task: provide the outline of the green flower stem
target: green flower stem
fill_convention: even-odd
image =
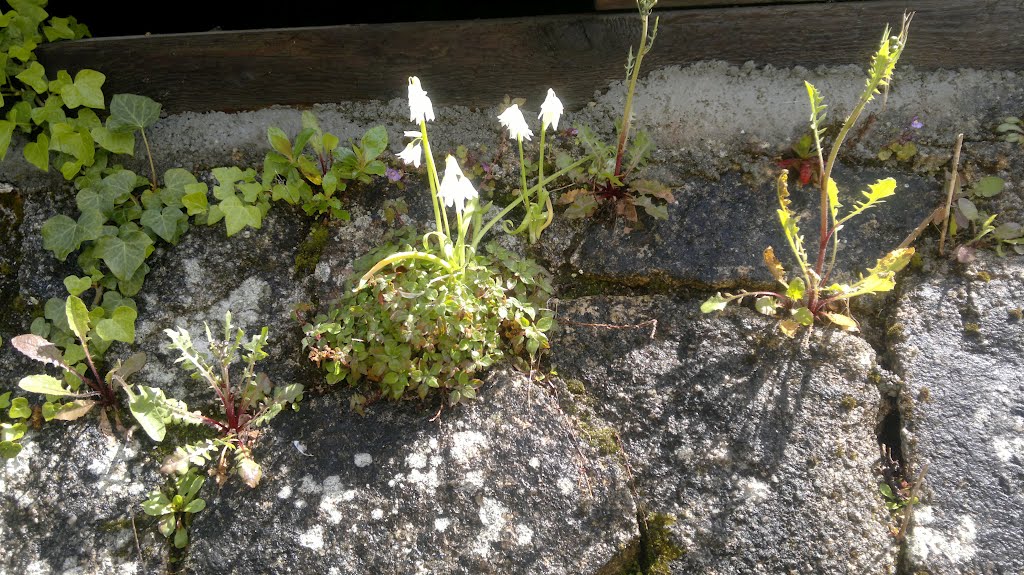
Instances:
[[[398,252],[381,260],[362,276],[355,290],[356,291],[363,289],[377,272],[387,266],[406,259],[416,259],[426,261],[439,266],[449,272],[455,272],[456,268],[452,264],[445,260],[432,254],[416,251],[407,251],[403,252]]]
[[[649,8],[645,13],[641,7],[642,32],[641,41],[633,67],[626,98],[617,151],[614,175],[620,179],[623,158],[630,128],[633,98],[642,60],[646,52],[650,50],[650,44],[647,43],[650,12]]]
[[[437,231],[450,237],[447,216],[438,196],[438,191],[440,184],[437,174],[436,167],[433,160],[432,153],[427,135],[426,124],[425,120],[421,119],[420,124],[421,140],[423,145],[428,176],[436,222]]]
[[[471,244],[471,250],[475,252],[484,235],[499,221],[503,218],[522,201],[522,196],[512,202],[487,223],[484,227],[479,230],[474,232],[474,238]],[[531,190],[537,189],[551,182],[593,158],[587,155],[568,166],[560,170],[547,178],[539,181]]]
[[[547,215],[544,222],[539,227],[535,227],[531,222],[530,231],[530,239],[531,243],[535,243],[539,238],[540,234],[549,226],[553,219],[553,212],[549,194],[545,187],[539,183],[545,181],[543,176],[544,170],[546,123],[542,123],[539,145],[538,168],[538,179],[537,204],[543,204],[547,210]]]
[[[520,160],[521,188],[522,200],[528,217],[530,212],[530,204],[528,196],[526,171],[525,164],[525,159],[522,138],[521,136],[517,138]]]

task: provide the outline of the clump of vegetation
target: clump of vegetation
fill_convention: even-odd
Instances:
[[[33,411],[29,404],[27,398],[21,397],[11,398],[11,392],[0,393],[0,410],[7,410],[7,421],[0,422],[0,459],[13,459],[22,451],[22,446],[18,441],[24,436],[28,429],[28,423],[33,415]]]
[[[480,206],[477,191],[454,156],[447,155],[443,179],[439,177],[431,152],[426,122],[434,119],[432,104],[416,77],[409,78],[410,121],[416,121],[420,130],[405,132],[411,140],[398,157],[418,168],[424,157],[434,213],[434,228],[417,242],[410,240],[403,245],[380,247],[355,265],[364,273],[345,295],[303,327],[310,359],[325,371],[328,383],[345,382],[356,389],[350,404],[359,412],[373,399],[425,398],[436,389],[450,406],[475,398],[481,382],[475,375],[503,357],[528,353],[532,361],[548,343],[544,334],[552,325],[552,314],[542,306],[551,289],[546,273],[538,266],[494,245],[482,250],[481,243],[488,231],[499,222],[508,233],[529,232],[531,238],[542,231],[550,217],[543,187],[575,166],[544,177],[542,171],[535,186],[527,186],[521,142],[532,135],[518,106],[513,104],[499,118],[519,145],[522,170],[520,195],[485,224],[482,218],[492,205]],[[556,124],[561,107],[552,91],[542,112],[542,129]],[[521,203],[526,211],[519,229],[502,219]]]
[[[814,137],[810,134],[804,134],[791,148],[793,157],[786,158],[777,162],[778,166],[785,169],[797,171],[799,183],[804,186],[816,182],[821,170],[817,154],[814,149]]]
[[[650,17],[657,0],[637,0],[642,25],[640,45],[635,56],[631,46],[626,63],[626,77],[628,84],[622,119],[618,124],[617,142],[613,145],[602,142],[588,126],[577,126],[577,138],[591,159],[586,168],[572,172],[574,179],[587,185],[569,191],[559,198],[559,204],[568,205],[564,216],[571,218],[591,217],[602,207],[608,207],[627,222],[627,229],[639,226],[637,208],[642,208],[651,217],[664,220],[668,218],[667,205],[676,201],[669,187],[655,181],[635,178],[635,172],[648,161],[653,144],[646,132],[638,130],[631,140],[633,98],[643,57],[651,50],[657,33],[658,17],[651,26]],[[558,157],[559,168],[568,165],[571,160],[566,153]]]
[[[978,179],[970,188],[955,195],[948,223],[948,238],[955,241],[958,235],[966,235],[954,251],[959,262],[966,263],[974,260],[976,249],[990,247],[1000,256],[1005,254],[1004,249],[1008,248],[1019,254],[1024,254],[1024,226],[1016,222],[1007,222],[996,226],[997,214],[989,214],[977,205],[1002,193],[1005,187],[1005,180],[996,176],[989,176]]]
[[[173,545],[179,549],[187,546],[189,541],[188,532],[192,514],[202,511],[207,506],[204,499],[197,497],[206,480],[191,470],[187,473],[176,477],[168,488],[154,490],[142,505],[144,511],[148,516],[158,517],[158,530],[164,537],[173,538]]]
[[[917,153],[918,149],[914,139],[915,132],[923,127],[923,125],[916,115],[912,120],[907,128],[894,140],[881,149],[877,155],[880,160],[885,161],[894,158],[899,162],[906,162],[913,158]]]
[[[291,204],[300,204],[307,215],[318,217],[328,216],[340,220],[348,220],[349,216],[337,194],[346,190],[350,182],[370,183],[372,176],[385,176],[387,166],[379,158],[387,148],[388,136],[384,126],[375,126],[365,133],[358,144],[353,143],[348,146],[340,146],[338,137],[322,130],[314,114],[305,110],[302,115],[302,128],[293,143],[282,130],[276,127],[268,127],[268,139],[273,151],[267,153],[264,163],[263,188],[271,191],[273,200],[283,200]],[[305,153],[308,148],[313,155]]]
[[[202,354],[195,347],[188,332],[183,328],[164,330],[171,341],[170,348],[181,353],[177,361],[196,380],[206,383],[219,401],[219,415],[208,415],[190,410],[183,401],[166,397],[161,389],[139,385],[136,392],[125,386],[129,396],[129,407],[149,437],[158,442],[163,440],[169,423],[202,425],[216,432],[217,436],[180,447],[163,463],[162,472],[188,474],[191,466],[204,466],[212,462],[214,466],[210,471],[221,485],[226,481],[229,471],[234,471],[249,487],[256,487],[262,476],[262,468],[252,458],[252,447],[259,434],[259,430],[290,404],[297,411],[303,388],[301,384],[274,386],[264,372],[256,372],[255,364],[268,356],[264,349],[268,341],[268,331],[266,327],[246,341],[243,329],[233,329],[230,311],[225,316],[223,338],[213,338],[208,324],[205,329],[210,351]],[[240,358],[243,364],[241,376],[232,378],[230,367]]]
[[[793,337],[802,326],[811,327],[816,319],[828,321],[844,330],[857,331],[857,323],[848,313],[848,302],[852,297],[889,291],[895,287],[895,274],[910,262],[914,252],[914,248],[898,248],[885,255],[857,281],[852,283],[829,283],[834,269],[839,232],[852,218],[882,203],[884,199],[895,194],[896,182],[891,178],[880,180],[861,193],[864,197],[842,216],[838,186],[831,176],[840,147],[866,106],[880,90],[887,89],[897,62],[906,44],[912,13],[904,16],[903,24],[898,35],[892,37],[887,26],[879,47],[872,60],[865,88],[833,141],[826,162],[823,142],[826,107],[818,90],[810,82],[805,82],[811,105],[810,120],[815,151],[822,169],[818,179],[820,190],[820,229],[816,258],[812,260],[805,249],[803,237],[798,226],[798,218],[791,209],[788,186],[788,171],[782,172],[778,178],[779,219],[800,271],[799,276],[790,279],[770,246],[763,253],[764,260],[772,276],[782,287],[782,291],[741,291],[735,295],[718,293],[703,303],[701,311],[708,313],[724,309],[727,304],[752,296],[756,311],[771,316],[783,315],[778,327],[786,336]]]

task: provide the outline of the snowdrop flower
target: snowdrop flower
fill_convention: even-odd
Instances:
[[[448,207],[454,206],[459,213],[464,212],[465,202],[477,198],[478,194],[469,179],[465,177],[453,155],[448,155],[446,159],[445,173],[438,190],[438,197]]]
[[[427,93],[422,89],[418,77],[413,76],[409,78],[408,95],[410,110],[410,120],[418,122],[425,121],[433,121],[435,117],[430,99],[427,97]]]
[[[413,141],[408,144],[398,156],[404,163],[414,165],[417,169],[420,165],[422,156],[422,148],[418,141]]]
[[[560,116],[563,112],[564,108],[561,102],[556,96],[552,88],[548,88],[546,99],[541,106],[541,111],[538,117],[542,119],[542,127],[550,125],[553,129],[557,130],[557,126]]]
[[[498,118],[502,125],[509,128],[510,138],[517,140],[523,139],[530,140],[533,133],[529,128],[522,113],[517,104],[513,104],[502,113]]]

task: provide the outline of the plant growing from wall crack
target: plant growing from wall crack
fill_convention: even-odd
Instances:
[[[770,246],[764,252],[764,260],[772,276],[782,287],[784,291],[741,291],[735,295],[718,293],[703,303],[701,310],[706,313],[723,309],[729,302],[738,302],[747,297],[755,298],[754,306],[761,313],[774,316],[782,310],[783,315],[778,328],[792,338],[802,326],[812,326],[816,319],[827,320],[844,330],[857,331],[856,321],[837,307],[854,297],[891,290],[895,285],[895,274],[909,263],[914,253],[914,248],[899,248],[885,255],[857,281],[850,283],[828,283],[833,272],[838,244],[838,233],[852,218],[878,205],[895,193],[896,183],[892,178],[881,179],[862,193],[863,199],[842,215],[838,188],[831,176],[840,147],[866,106],[880,90],[887,90],[897,62],[905,46],[913,13],[905,15],[898,35],[890,37],[890,29],[886,27],[879,47],[872,59],[865,88],[833,141],[826,161],[822,140],[826,107],[818,90],[808,82],[804,82],[812,106],[810,120],[815,151],[822,169],[819,178],[820,231],[815,261],[809,258],[789,197],[788,171],[781,172],[777,182],[777,193],[780,207],[777,211],[783,230],[800,269],[800,275],[790,279]]]

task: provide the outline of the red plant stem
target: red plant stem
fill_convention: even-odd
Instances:
[[[225,406],[225,411],[229,428],[233,430],[237,428],[237,415],[235,411],[234,399],[231,393],[230,382],[228,368],[226,365],[222,365],[222,382],[224,386],[224,392],[222,396],[222,400]]]
[[[95,379],[83,378],[90,387],[101,395],[104,405],[114,405],[115,399],[112,390],[107,386],[99,382],[104,382],[97,369],[90,354],[85,341],[82,341],[82,347],[88,365]]]

